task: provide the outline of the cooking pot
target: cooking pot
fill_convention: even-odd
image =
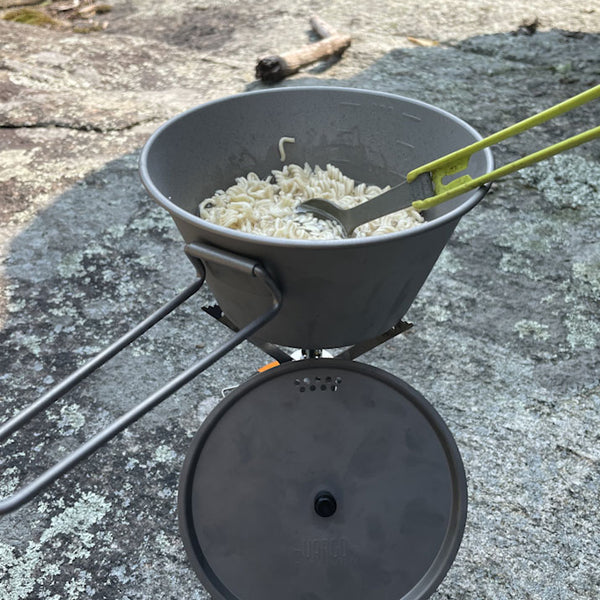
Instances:
[[[384,93],[335,87],[299,87],[248,92],[200,105],[169,120],[150,137],[141,154],[140,169],[142,181],[151,196],[170,212],[186,244],[186,251],[193,263],[201,260],[208,284],[229,321],[240,328],[268,310],[273,296],[249,269],[239,269],[235,264],[238,257],[241,264],[260,264],[277,285],[282,297],[280,313],[258,332],[254,339],[296,348],[315,349],[342,347],[375,337],[397,324],[408,310],[462,216],[482,199],[489,187],[478,188],[424,213],[426,222],[415,228],[381,236],[322,241],[279,239],[232,230],[203,220],[197,215],[200,201],[235,183],[235,178],[254,172],[262,179],[283,165],[277,144],[282,137],[295,137],[295,144],[286,144],[286,163],[325,167],[329,162],[357,181],[382,186],[398,184],[411,169],[482,138],[469,124],[443,110],[417,100]],[[474,178],[493,169],[492,153],[487,149],[473,155],[466,172]]]

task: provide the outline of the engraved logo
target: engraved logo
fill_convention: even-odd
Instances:
[[[349,552],[348,541],[344,538],[317,538],[304,540],[300,545],[294,549],[296,559],[296,563],[307,562],[321,564],[344,564],[348,562],[349,556]]]

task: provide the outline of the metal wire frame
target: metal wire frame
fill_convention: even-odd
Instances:
[[[270,309],[236,332],[206,357],[202,358],[95,435],[34,479],[0,502],[0,516],[16,510],[61,476],[69,471],[118,434],[189,382],[238,345],[254,334],[277,314],[281,305],[281,294],[275,283],[261,265],[239,256],[200,244],[187,244],[185,250],[197,269],[198,278],[178,295],[138,324],[120,338],[55,386],[47,393],[0,426],[0,443],[6,439],[64,395],[196,293],[202,286],[205,280],[205,269],[201,259],[218,257],[219,261],[261,280],[270,291],[273,301]]]

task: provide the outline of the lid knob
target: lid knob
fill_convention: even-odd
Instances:
[[[326,518],[332,516],[336,511],[337,507],[337,503],[334,496],[330,492],[326,491],[320,491],[316,496],[314,502],[314,508],[316,513],[320,516]]]

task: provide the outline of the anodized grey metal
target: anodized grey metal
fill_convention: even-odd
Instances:
[[[280,363],[287,362],[293,360],[290,355],[279,347],[268,342],[258,342],[250,337],[247,341],[251,343],[271,357]],[[203,311],[233,331],[238,331],[238,329],[224,314],[219,306],[216,303],[215,305],[205,306],[201,307]]]
[[[416,390],[387,372],[353,361],[320,358],[287,363],[252,378],[227,396],[205,420],[191,444],[181,474],[179,496],[180,530],[191,564],[214,600],[286,599],[291,600],[425,600],[437,588],[455,558],[464,530],[467,507],[467,490],[462,460],[451,434],[438,413]],[[320,497],[330,499],[325,511],[315,504]]]
[[[183,291],[145,319],[66,378],[61,381],[40,398],[23,409],[0,426],[0,442],[3,441],[56,401],[62,397],[70,390],[156,324],[178,306],[187,300],[200,289],[204,282],[203,277],[196,280]]]
[[[121,416],[34,479],[9,496],[0,500],[0,515],[14,511],[37,495],[41,491],[61,476],[66,473],[134,422],[151,410],[221,358],[232,349],[250,337],[276,315],[281,305],[281,295],[275,284],[261,266],[256,263],[249,268],[253,277],[261,282],[271,296],[271,303],[266,311],[241,328],[208,355],[195,363],[130,410]],[[24,409],[18,414],[3,425],[1,431],[5,438],[17,431],[37,414],[45,409],[137,338],[198,291],[204,282],[205,278],[201,277],[168,303],[151,315],[90,361],[56,386],[44,396]],[[230,263],[233,267],[248,271],[248,262],[229,253],[224,253],[220,259],[225,264]]]
[[[422,102],[389,94],[352,89],[311,87],[248,92],[201,105],[170,120],[153,134],[142,151],[140,163],[141,178],[150,195],[171,214],[187,245],[199,242],[260,261],[282,291],[284,301],[279,315],[260,332],[261,340],[298,348],[330,348],[350,345],[378,335],[394,326],[405,315],[461,217],[486,195],[486,187],[453,199],[427,212],[427,222],[415,229],[372,238],[319,241],[277,239],[243,233],[209,223],[198,217],[198,202],[233,184],[236,177],[252,171],[263,177],[282,166],[277,145],[282,136],[294,136],[296,144],[286,144],[287,163],[325,165],[332,162],[353,179],[381,185],[397,185],[411,169],[482,138],[471,126],[447,112]],[[238,326],[260,314],[269,300],[253,279],[211,260],[206,260],[207,282],[227,317]],[[467,172],[474,177],[493,169],[492,153],[487,149],[472,156]]]
[[[406,180],[386,191],[381,193],[367,201],[350,208],[341,208],[333,202],[320,198],[313,198],[301,203],[296,209],[300,212],[310,212],[322,219],[328,219],[340,225],[347,238],[357,227],[383,216],[410,207],[416,200],[422,200],[434,195],[433,183],[429,173],[423,173],[409,184]]]

